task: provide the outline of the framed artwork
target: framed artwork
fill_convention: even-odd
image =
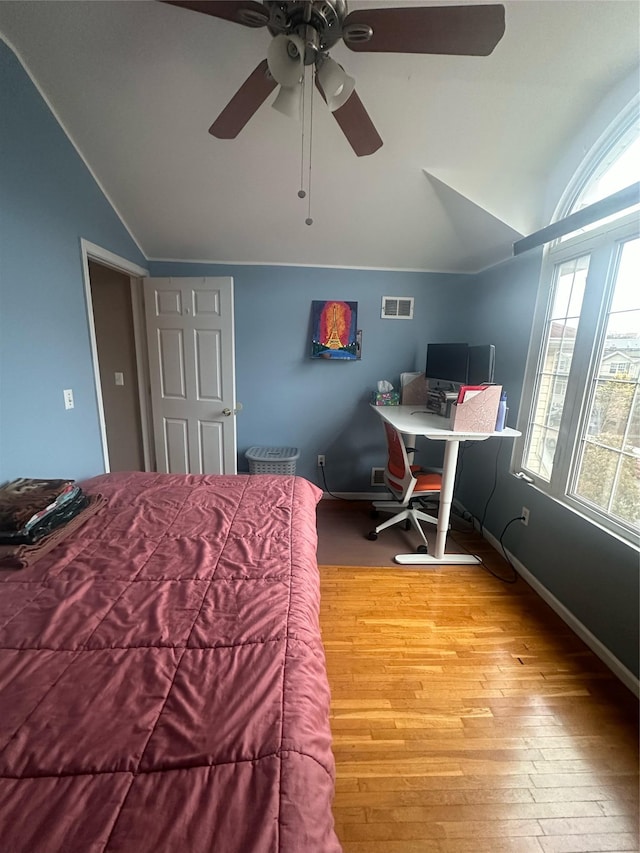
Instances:
[[[317,358],[343,360],[357,360],[360,355],[357,326],[357,302],[338,301],[334,300],[324,301],[314,301],[312,303],[312,345],[311,358]]]

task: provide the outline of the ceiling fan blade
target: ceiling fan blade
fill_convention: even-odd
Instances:
[[[234,139],[278,84],[269,73],[266,58],[254,70],[232,98],[208,130],[216,138],[225,139]]]
[[[260,3],[253,0],[160,0],[162,2],[230,21],[250,27],[261,27],[267,24],[270,16],[268,10]]]
[[[354,51],[465,55],[485,56],[491,53],[505,32],[505,10],[501,4],[487,5],[439,6],[356,10],[347,15],[343,27],[343,37],[347,47]],[[363,35],[367,27],[373,30],[371,38],[367,40]]]
[[[377,131],[355,89],[346,102],[332,113],[357,156],[367,156],[378,150],[384,144]],[[326,103],[326,96],[316,76],[316,86]]]

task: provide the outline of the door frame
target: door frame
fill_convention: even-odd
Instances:
[[[129,276],[138,384],[138,390],[145,471],[153,471],[151,451],[149,409],[147,398],[148,381],[148,368],[146,362],[146,338],[142,294],[142,279],[149,276],[149,270],[82,238],[80,242],[86,307],[95,390],[103,457],[104,472],[109,473],[110,469],[105,416],[100,376],[89,266],[90,259]]]

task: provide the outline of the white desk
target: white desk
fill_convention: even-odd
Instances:
[[[424,411],[423,406],[419,405],[383,406],[371,406],[377,414],[403,434],[411,437],[413,447],[416,436],[421,435],[428,439],[446,442],[445,447],[439,508],[435,551],[434,555],[414,554],[402,554],[394,556],[397,563],[411,565],[474,564],[481,562],[480,558],[470,554],[445,554],[445,547],[450,515],[460,441],[481,441],[492,437],[503,438],[515,438],[522,434],[518,431],[507,427],[503,431],[486,433],[453,431],[448,428],[449,419]]]

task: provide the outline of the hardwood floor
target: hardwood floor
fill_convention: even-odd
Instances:
[[[322,590],[321,620],[332,695],[332,727],[337,774],[334,814],[344,853],[498,853],[504,851],[555,853],[638,850],[638,701],[522,580],[507,586],[479,567],[416,569],[321,566]],[[487,565],[509,577],[510,567],[479,536],[473,552],[482,550]]]

